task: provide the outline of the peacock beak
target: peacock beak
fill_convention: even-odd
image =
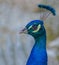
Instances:
[[[26,28],[23,29],[18,33],[23,34],[24,33],[25,34],[29,33],[28,32]]]

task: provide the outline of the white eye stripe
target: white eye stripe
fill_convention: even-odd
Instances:
[[[32,28],[32,25],[28,28],[28,29]]]
[[[34,33],[38,32],[41,27],[41,25],[39,24],[36,30],[33,31],[33,33]]]

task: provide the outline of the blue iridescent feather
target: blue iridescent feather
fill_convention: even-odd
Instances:
[[[42,25],[41,26],[40,32],[39,30],[38,32],[34,34],[30,33],[27,33],[33,36],[35,40],[35,43],[33,47],[30,55],[27,61],[26,65],[47,65],[47,60],[48,62],[47,58],[48,60],[46,49],[46,31],[43,25],[44,25],[43,22],[44,21],[38,20],[34,20],[30,22],[26,25],[27,28],[35,23],[38,24]]]
[[[56,12],[54,8],[48,5],[39,4],[38,7],[46,9],[50,11],[51,11],[51,12],[55,17],[56,13]]]

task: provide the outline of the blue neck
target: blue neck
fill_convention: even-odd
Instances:
[[[46,46],[46,33],[43,34],[43,35],[38,38],[35,39],[35,43],[32,50],[28,60],[26,65],[47,65],[47,59]]]
[[[35,39],[35,45],[33,45],[40,49],[46,49],[46,31],[43,35],[38,38]]]

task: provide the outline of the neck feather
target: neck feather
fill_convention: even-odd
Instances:
[[[35,45],[34,46],[38,47],[40,49],[46,49],[46,33],[43,34],[43,35],[35,39]]]

